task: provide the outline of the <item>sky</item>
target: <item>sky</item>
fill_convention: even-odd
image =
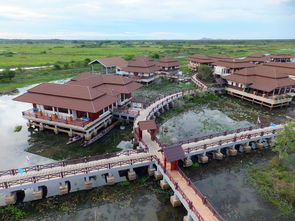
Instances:
[[[203,37],[215,39],[295,39],[295,0],[45,0],[0,0],[0,38],[19,39],[76,39],[99,40],[121,40],[152,39],[160,40],[189,39],[195,40]]]

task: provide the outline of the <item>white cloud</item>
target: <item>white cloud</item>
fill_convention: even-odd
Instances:
[[[135,39],[133,38],[142,39],[196,39],[196,35],[192,34],[172,32],[150,32],[146,33],[134,32],[112,33],[94,32],[72,32],[68,33],[64,32],[48,33],[37,34],[39,33],[15,32],[0,32],[0,38],[6,38],[13,39],[11,38],[24,39],[46,39],[51,38],[51,39],[55,38],[64,39],[83,39],[91,37],[92,38],[99,38],[116,39],[120,38]]]

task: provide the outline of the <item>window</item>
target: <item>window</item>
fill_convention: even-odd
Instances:
[[[68,113],[68,109],[62,108],[58,108],[58,111],[61,113]]]
[[[52,106],[50,106],[44,105],[44,110],[52,111],[53,110]]]

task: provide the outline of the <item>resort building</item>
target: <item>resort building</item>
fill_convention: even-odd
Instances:
[[[40,128],[40,130],[47,129],[53,130],[56,134],[60,132],[66,132],[69,136],[78,135],[84,137],[86,140],[97,134],[100,129],[108,126],[112,121],[112,111],[117,107],[126,105],[131,102],[132,96],[132,92],[143,85],[135,82],[131,79],[125,77],[113,75],[100,75],[88,73],[83,73],[64,84],[47,83],[43,83],[30,89],[25,93],[13,99],[17,101],[32,103],[32,109],[23,112],[23,117],[28,120],[28,125]]]
[[[227,59],[223,60],[219,60],[213,63],[214,69],[213,74],[223,77],[233,74],[234,72],[242,69],[247,68],[255,67],[256,65],[249,62],[243,59]]]
[[[157,64],[160,68],[160,71],[165,73],[172,74],[178,74],[180,65],[180,62],[175,59],[174,59],[170,57],[166,56],[166,57],[160,59]]]
[[[95,71],[95,64],[97,64],[101,67],[97,70],[100,72],[105,72],[106,74],[111,73],[116,73],[118,74],[122,69],[126,67],[128,62],[122,58],[120,57],[110,57],[108,58],[98,58],[90,62],[89,65],[91,65],[91,72],[94,73]],[[103,67],[103,71],[102,69]]]
[[[270,62],[290,62],[292,61],[290,60],[295,58],[295,55],[293,55],[285,53],[276,53],[268,55],[268,58]]]
[[[197,68],[201,65],[206,65],[211,66],[212,64],[215,60],[212,59],[208,57],[203,55],[196,54],[194,55],[193,55],[187,58],[188,62],[189,60],[188,68],[194,71],[197,71]]]
[[[253,54],[252,54],[246,57],[245,60],[247,60],[247,61],[255,64],[259,64],[264,63],[268,61],[268,58],[265,54],[261,53],[255,53]]]
[[[228,86],[226,89],[227,93],[240,98],[246,100],[271,108],[287,105],[291,102],[292,98],[295,94],[294,92],[295,86],[295,80],[291,79],[289,76],[288,70],[283,70],[279,68],[272,67],[270,66],[260,65],[253,68],[248,68],[241,70],[235,72],[234,74],[223,77],[228,81]]]
[[[148,84],[150,83],[157,77],[156,74],[160,69],[156,62],[152,60],[146,56],[137,56],[128,62],[127,67],[123,68],[123,69],[121,73],[134,79],[141,83],[145,83]]]

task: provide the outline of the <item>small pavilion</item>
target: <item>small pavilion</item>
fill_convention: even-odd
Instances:
[[[164,148],[163,147],[164,159],[164,165],[166,169],[166,165],[168,161],[169,162],[171,166],[170,169],[173,170],[177,170],[178,160],[183,160],[185,158],[185,154],[183,148],[182,149],[181,145],[177,144],[178,145],[174,145]]]
[[[122,58],[120,57],[110,57],[108,58],[98,58],[90,62],[89,65],[91,65],[91,71],[94,72],[94,64],[100,64],[104,69],[106,74],[114,72],[117,73],[121,71],[122,69],[126,67],[128,62]]]
[[[135,136],[139,141],[142,140],[142,133],[144,130],[148,130],[149,131],[151,135],[151,139],[154,140],[156,139],[156,135],[158,131],[158,128],[156,124],[155,120],[148,120],[144,121],[140,121],[138,122],[138,126],[139,127],[135,128]]]

